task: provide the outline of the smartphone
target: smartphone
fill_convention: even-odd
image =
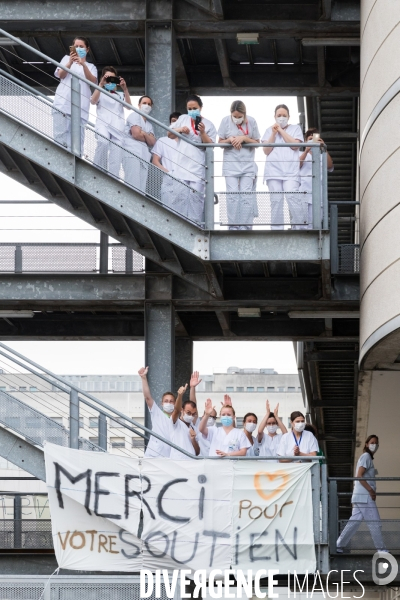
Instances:
[[[70,54],[76,53],[76,49],[75,46],[69,46]]]
[[[110,76],[106,77],[106,82],[109,83],[115,83],[115,84],[119,85],[120,81],[120,77],[116,76]]]
[[[312,139],[313,142],[318,142],[320,139],[320,134],[318,133],[314,133]]]
[[[199,131],[199,123],[200,123],[202,119],[201,116],[196,116],[195,119],[195,130]]]

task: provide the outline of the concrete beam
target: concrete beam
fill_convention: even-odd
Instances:
[[[17,466],[43,481],[46,481],[44,454],[42,449],[26,441],[9,430],[0,427],[0,456]]]

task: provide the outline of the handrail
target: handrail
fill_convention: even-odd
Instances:
[[[152,435],[172,448],[195,460],[214,459],[219,459],[222,457],[209,457],[195,456],[191,454],[149,429],[145,426],[93,396],[72,383],[66,381],[59,376],[9,347],[0,342],[0,347],[7,351],[29,364],[25,365],[14,358],[8,357],[21,367],[26,368],[33,374],[45,380],[65,392],[67,387],[75,391],[80,395],[85,396],[93,402],[127,422],[132,424],[148,434]],[[325,456],[309,456],[305,459],[304,457],[289,456],[291,457],[282,457],[283,459],[287,458],[293,461],[305,460],[312,461],[325,460]],[[233,460],[277,460],[277,457],[251,457],[246,456],[242,457],[226,457]],[[55,379],[59,383],[58,385],[33,369],[28,365],[32,365],[36,369],[40,369],[50,377]],[[0,355],[7,356],[5,353],[0,351]]]
[[[328,477],[328,481],[365,481],[366,479],[370,479],[372,478],[364,477]],[[374,477],[373,479],[376,481],[400,481],[400,477]]]

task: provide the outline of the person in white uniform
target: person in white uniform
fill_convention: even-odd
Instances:
[[[355,472],[355,477],[364,479],[361,481],[355,481],[351,502],[353,506],[352,514],[349,520],[337,541],[337,552],[342,553],[352,537],[358,529],[362,521],[365,520],[377,551],[383,552],[387,551],[382,535],[380,517],[376,504],[376,483],[375,479],[376,473],[373,462],[374,456],[379,446],[379,440],[377,435],[369,435],[364,446],[363,453],[358,460]]]
[[[220,417],[222,427],[207,427],[208,418],[215,412],[211,399],[207,399],[205,406],[205,411],[199,426],[200,433],[209,441],[210,445],[209,456],[231,457],[238,456],[245,456],[251,445],[244,432],[234,426],[235,412],[232,406],[226,405],[221,408]]]
[[[293,411],[290,417],[292,431],[286,433],[281,436],[280,443],[277,452],[277,456],[281,458],[280,462],[287,462],[287,460],[282,460],[282,457],[299,456],[316,456],[319,450],[318,443],[314,435],[310,432],[305,430],[306,423],[304,415],[299,411]]]
[[[152,149],[152,163],[167,174],[172,175],[177,161],[178,137],[168,131],[167,135],[158,139]],[[175,178],[163,176],[161,187],[161,200],[166,206],[173,207],[175,194],[177,187]],[[176,122],[181,115],[181,112],[172,112],[169,118],[169,122],[170,126]]]
[[[255,148],[246,147],[245,143],[257,143],[261,140],[257,124],[254,118],[246,115],[246,106],[242,101],[236,100],[230,106],[230,116],[224,117],[218,130],[219,143],[228,143],[232,147],[223,149],[223,166],[222,173],[225,178],[227,194],[227,216],[230,230],[251,230],[254,218],[257,214],[257,200],[253,190],[257,174],[257,166],[255,162]]]
[[[264,147],[263,150],[267,157],[265,162],[264,179],[270,193],[271,211],[271,229],[283,229],[285,221],[284,214],[284,193],[288,205],[291,223],[295,225],[306,223],[307,215],[302,201],[298,193],[300,185],[300,171],[299,148],[293,148],[289,144],[303,142],[303,135],[300,125],[288,125],[289,117],[289,108],[282,103],[275,108],[275,123],[267,129],[262,138],[262,142],[288,144],[284,147]]]
[[[123,146],[125,151],[123,157],[124,174],[126,183],[139,190],[145,193],[149,166],[151,159],[151,151],[156,141],[152,125],[143,115],[133,111],[127,118],[124,130]],[[153,106],[153,102],[151,98],[147,96],[143,96],[139,99],[138,108],[145,114],[150,114]]]
[[[121,99],[131,105],[131,100],[126,82],[123,78],[119,78],[119,85],[123,91],[121,95],[117,90],[117,82],[109,82],[109,78],[118,78],[117,71],[113,66],[109,66],[103,68],[99,85],[114,96],[115,99],[109,97],[97,90],[94,91],[91,98],[91,104],[96,106],[96,137],[97,143],[93,161],[97,166],[117,177],[119,177],[122,160],[122,148],[121,144],[125,124],[124,107],[116,100]]]
[[[162,397],[161,406],[158,406],[152,397],[147,379],[148,367],[144,367],[137,371],[142,381],[142,388],[145,401],[151,417],[152,430],[170,442],[170,428],[169,423],[176,401],[175,395],[171,392],[165,392]],[[145,452],[145,457],[152,458],[169,457],[170,453],[171,447],[167,444],[155,437],[151,436]]]
[[[93,83],[97,84],[97,69],[94,64],[87,62],[87,55],[90,49],[89,44],[86,38],[76,37],[73,42],[74,51],[69,55],[65,55],[60,62],[76,74],[85,78],[87,82],[80,80],[81,100],[81,151],[83,151],[85,132],[85,126],[89,117],[90,97],[91,95],[90,84]],[[54,74],[60,81],[55,93],[52,115],[53,119],[53,136],[54,140],[69,150],[71,149],[71,87],[72,75],[68,72],[58,67]]]
[[[197,435],[192,423],[196,415],[197,409],[196,404],[188,399],[182,406],[182,398],[188,386],[181,386],[178,391],[177,398],[170,422],[170,434],[172,443],[194,456],[199,455],[200,451],[199,445],[197,441]],[[190,460],[189,456],[171,447],[170,458],[176,460]]]
[[[258,450],[258,456],[277,456],[279,446],[282,435],[287,433],[287,429],[284,425],[279,416],[279,402],[272,413],[268,399],[266,402],[266,414],[260,423],[257,436],[255,443],[255,451]],[[279,428],[281,433],[277,433]]]
[[[180,187],[179,193],[175,196],[173,208],[178,213],[195,222],[202,222],[204,210],[205,170],[205,150],[195,146],[201,143],[215,143],[217,134],[213,123],[201,115],[203,103],[200,97],[196,95],[190,95],[187,100],[187,108],[188,114],[180,116],[178,120],[174,123],[172,128],[183,135],[192,143],[188,143],[179,138],[177,159],[173,175],[187,185]],[[199,122],[196,130],[196,116]]]
[[[258,420],[257,416],[253,413],[250,412],[245,414],[243,418],[243,431],[246,437],[251,445],[247,451],[247,456],[258,456],[259,454],[258,448],[255,445],[255,438],[253,437],[253,433],[257,427]]]
[[[302,226],[298,226],[297,229],[312,229],[313,227],[312,176],[312,158],[311,147],[306,147],[304,152],[300,156],[300,172],[301,180],[300,189],[302,202],[306,205],[307,213],[307,224]],[[306,142],[308,141],[312,142],[314,134],[320,135],[318,128],[310,128],[305,134],[304,138]],[[332,158],[327,151],[327,172],[334,172],[334,166]],[[321,219],[323,218],[322,211],[323,204],[321,195]],[[325,142],[319,137],[317,141],[321,144]],[[322,157],[321,159],[321,171],[322,169]]]

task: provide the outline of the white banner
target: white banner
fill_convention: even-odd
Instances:
[[[290,569],[301,573],[314,571],[316,566],[313,527],[310,463],[272,463],[267,461],[195,460],[172,461],[168,459],[131,459],[104,453],[78,451],[47,443],[45,447],[46,470],[55,554],[60,567],[69,569],[117,571],[129,571],[188,568],[194,570],[204,570],[237,568],[257,570],[261,568],[276,569],[283,573]],[[143,531],[139,531],[141,510],[143,513]]]

